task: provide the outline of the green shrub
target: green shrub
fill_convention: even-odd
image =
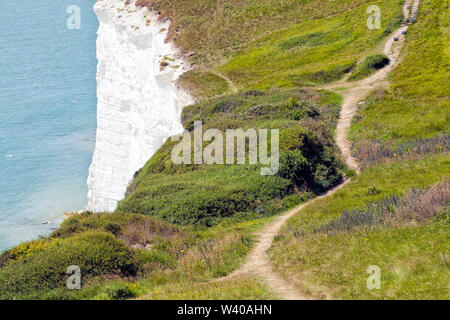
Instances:
[[[290,150],[283,153],[280,158],[280,166],[278,174],[282,177],[292,180],[297,186],[301,186],[307,183],[305,181],[312,181],[311,166],[309,162],[302,154],[300,150]]]

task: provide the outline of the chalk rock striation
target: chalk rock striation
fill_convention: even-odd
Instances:
[[[88,210],[96,212],[109,212],[115,210],[118,202],[124,198],[124,194],[136,171],[140,169],[171,135],[180,134],[183,130],[180,118],[183,107],[194,102],[191,96],[175,84],[176,79],[189,68],[172,42],[166,42],[170,21],[158,21],[157,16],[146,8],[138,8],[132,3],[127,5],[125,1],[111,0],[100,0],[93,6],[100,24],[98,29],[97,48],[98,65],[97,70],[97,126],[96,143],[88,179]]]

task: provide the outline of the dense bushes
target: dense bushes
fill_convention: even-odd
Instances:
[[[41,240],[36,240],[28,242],[23,243],[13,248],[2,253],[0,257],[0,268],[4,267],[7,263],[24,258],[53,247],[59,244],[59,240],[51,241],[47,239],[43,239]]]
[[[278,174],[283,178],[288,179],[300,188],[312,190],[316,193],[322,192],[339,183],[342,179],[342,175],[340,169],[342,169],[342,165],[335,149],[331,146],[324,145],[320,139],[310,131],[300,127],[294,128],[283,131],[280,138],[281,139],[280,146],[283,151],[280,157],[280,168]]]
[[[109,234],[100,232],[88,232],[80,235],[62,240],[56,245],[48,249],[9,263],[4,268],[0,269],[0,299],[27,298],[39,298],[39,294],[53,289],[64,288],[68,277],[66,273],[69,266],[75,265],[80,267],[81,271],[82,281],[101,275],[112,274],[124,276],[134,275],[137,270],[137,261],[131,251],[122,243]]]
[[[276,176],[270,177],[260,176],[259,166],[216,166],[204,171],[197,171],[166,176],[158,176],[151,180],[147,180],[140,185],[135,192],[124,201],[120,203],[118,210],[124,212],[133,212],[158,216],[170,222],[184,225],[195,224],[213,225],[217,222],[219,217],[229,217],[241,212],[254,211],[256,201],[270,202],[274,198],[281,198],[292,190],[290,181]],[[275,214],[274,210],[266,213]],[[190,180],[189,184],[183,183]]]
[[[333,167],[333,164],[339,164],[339,160],[333,155],[329,154],[330,158],[328,164],[310,162],[307,158],[305,158],[300,150],[290,150],[283,153],[280,158],[280,164],[279,175],[284,178],[288,179],[294,183],[298,187],[312,190],[318,193],[322,192],[342,181],[342,176],[339,172],[337,167]],[[319,159],[325,162],[328,162],[324,159]]]

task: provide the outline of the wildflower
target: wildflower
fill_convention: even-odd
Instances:
[[[392,155],[395,157],[397,157],[397,154],[395,153]]]

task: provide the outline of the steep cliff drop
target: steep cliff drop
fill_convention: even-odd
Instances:
[[[118,201],[123,199],[126,189],[136,171],[140,169],[170,136],[181,133],[183,129],[180,119],[182,107],[194,102],[191,96],[176,86],[175,80],[189,68],[180,57],[176,48],[173,44],[166,41],[170,21],[159,21],[156,15],[145,8],[138,8],[132,3],[126,5],[125,1],[111,0],[100,0],[93,6],[100,23],[97,42],[98,67],[97,72],[97,95],[98,99],[96,144],[88,179],[88,210],[97,212],[101,211],[110,212],[116,208]]]

